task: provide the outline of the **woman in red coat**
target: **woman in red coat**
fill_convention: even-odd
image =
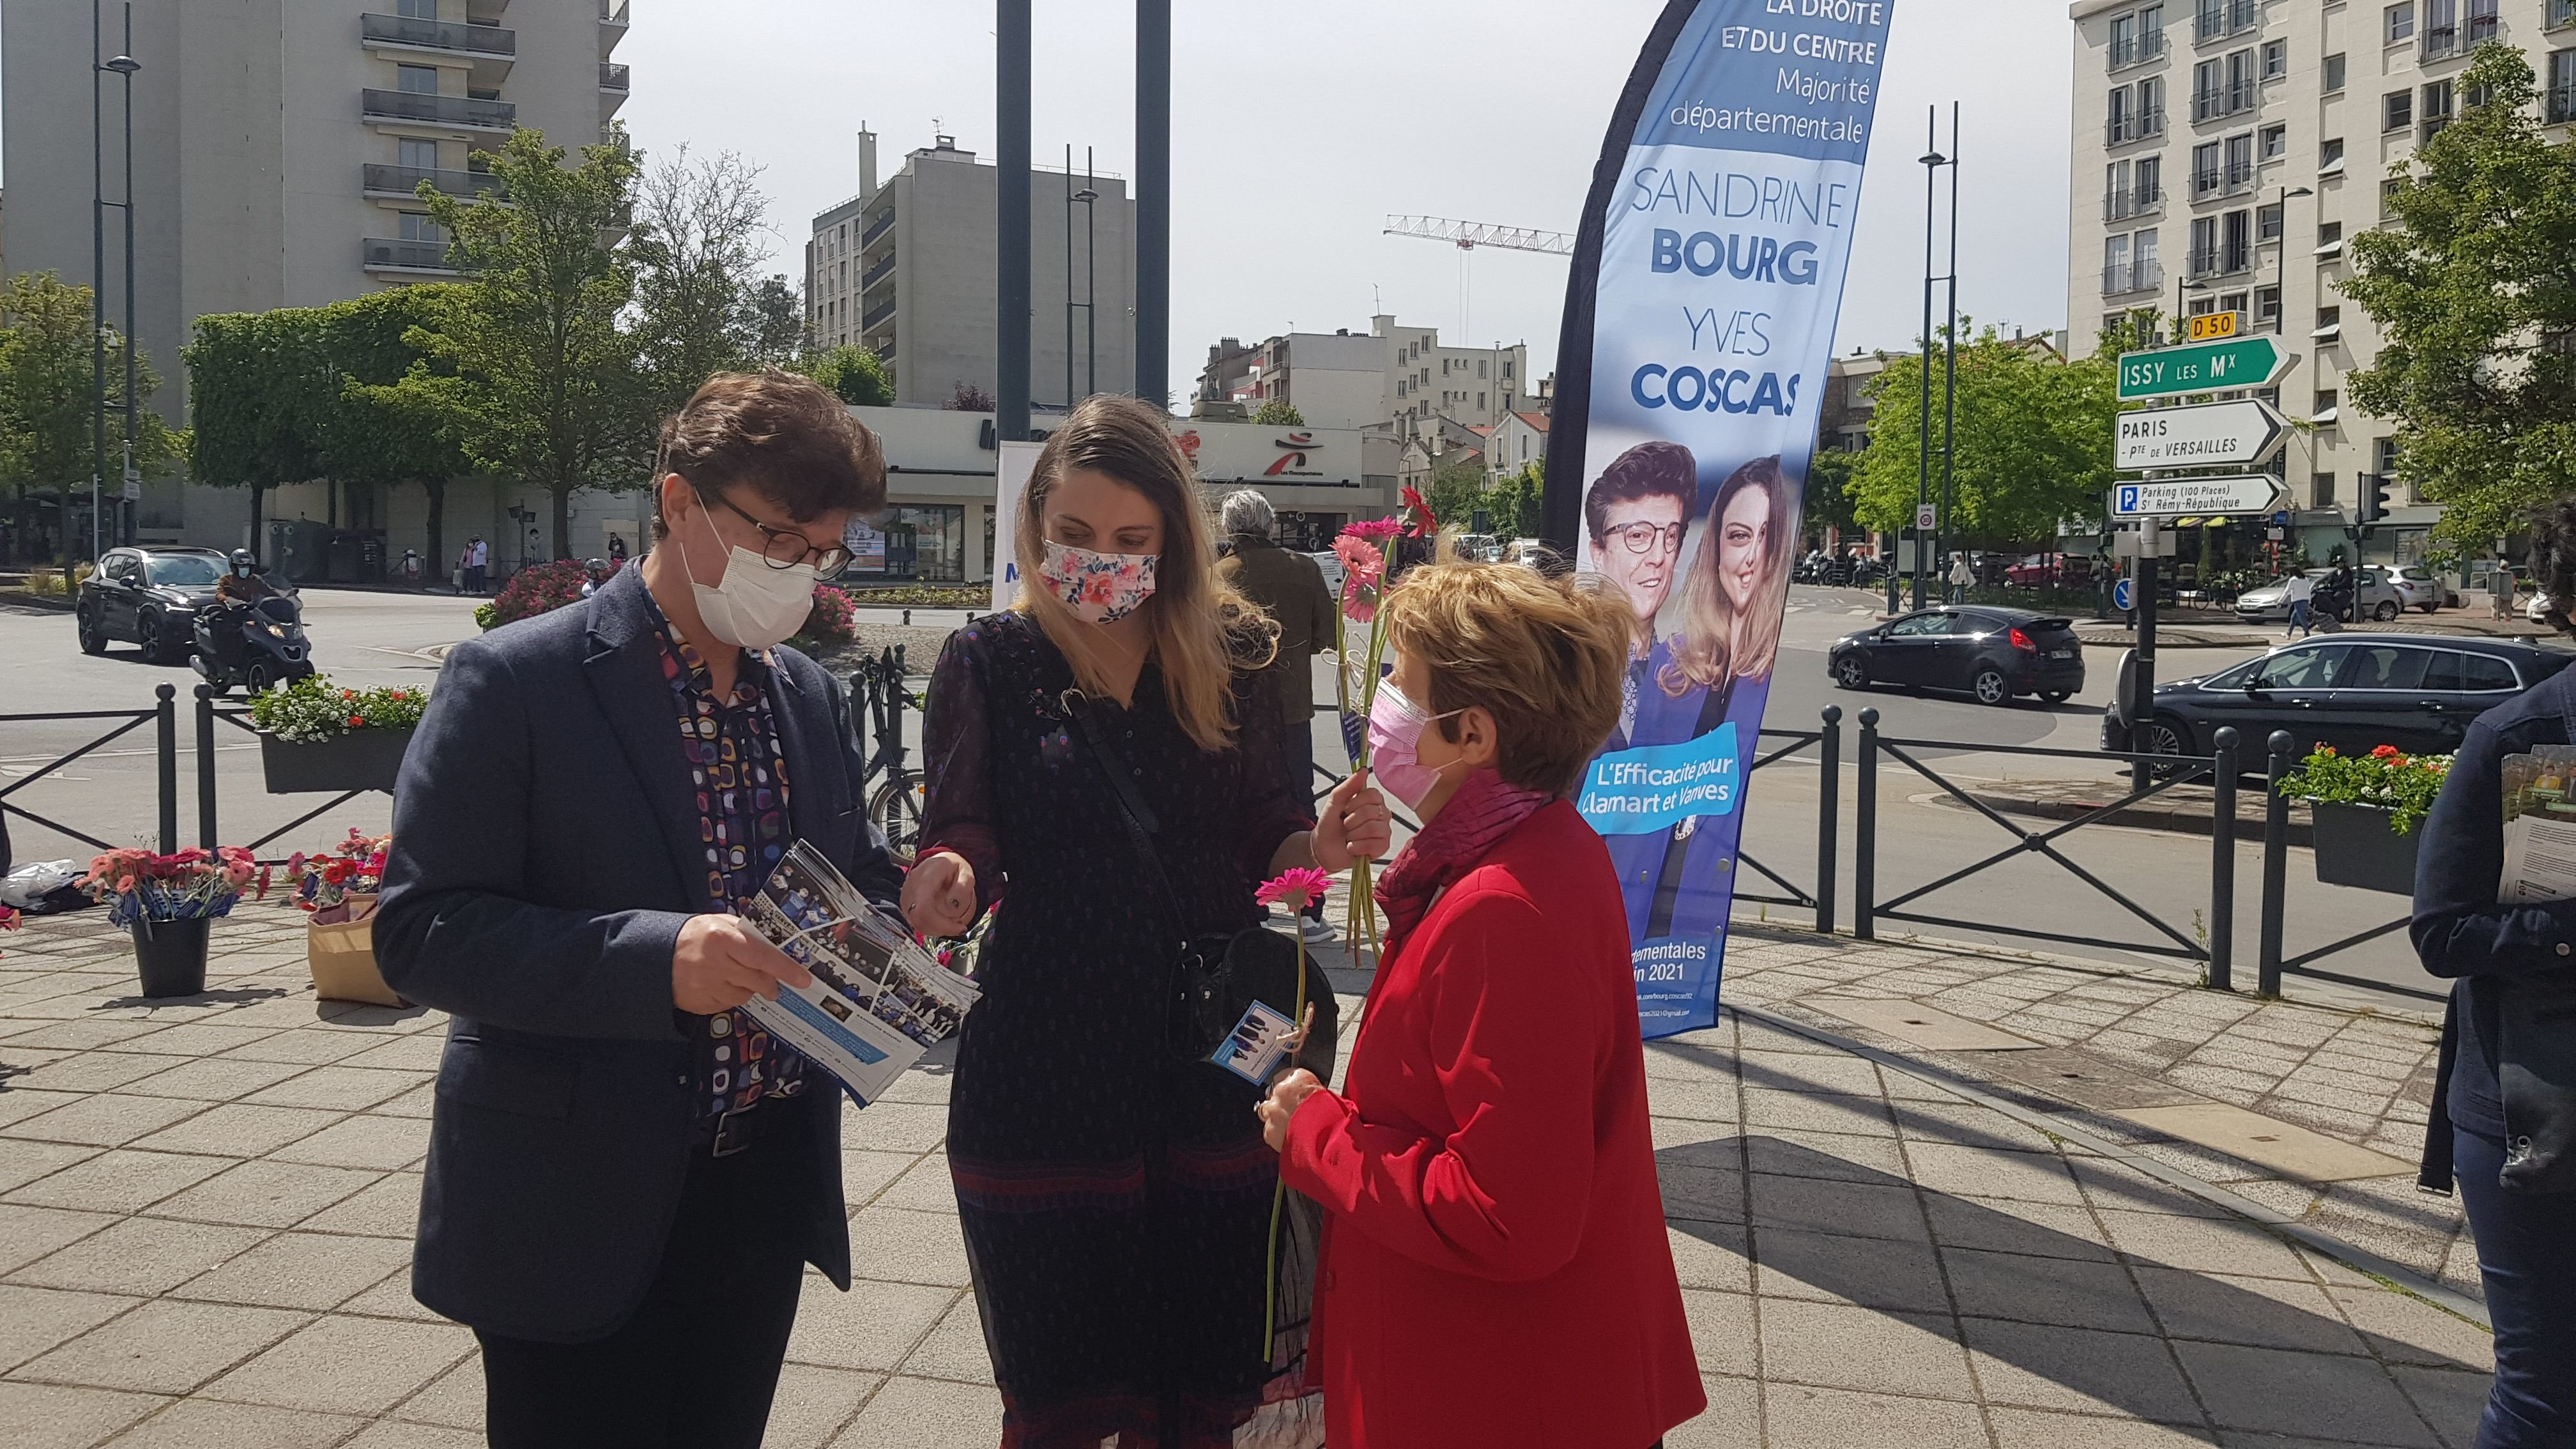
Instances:
[[[1380,687],[1370,723],[1375,784],[1415,809],[1424,826],[1376,887],[1392,928],[1339,1095],[1302,1070],[1283,1078],[1259,1109],[1286,1182],[1326,1208],[1314,1349],[1334,1449],[1646,1449],[1705,1405],[1664,1224],[1653,1154],[1625,909],[1604,845],[1567,798],[1617,719],[1630,625],[1624,606],[1568,579],[1549,580],[1521,566],[1456,564],[1419,569],[1386,597],[1394,672]]]

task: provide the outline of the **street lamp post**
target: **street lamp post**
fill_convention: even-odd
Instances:
[[[131,56],[131,0],[124,7],[124,47],[115,57],[102,61],[103,23],[99,0],[93,0],[93,468],[90,483],[91,561],[101,555],[101,487],[106,455],[106,325],[104,209],[112,205],[123,211],[125,236],[125,324],[126,404],[123,475],[132,473],[132,440],[135,422],[134,249],[132,202],[132,76],[141,66]],[[103,76],[111,71],[121,76],[124,87],[124,200],[112,203],[104,199],[103,122]],[[120,542],[131,532],[130,519],[119,528]]]
[[[1919,527],[1915,531],[1913,608],[1926,608],[1926,570],[1936,565],[1940,534],[1947,525],[1954,475],[1951,457],[1955,421],[1956,239],[1957,176],[1955,156],[1945,156],[1933,146],[1937,141],[1937,106],[1927,108],[1927,152],[1919,159],[1926,168],[1926,213],[1921,352],[1921,393],[1919,418],[1917,522],[1930,497],[1930,449],[1933,288],[1936,281],[1947,282],[1949,333],[1945,340],[1945,376],[1943,502],[1942,511],[1928,537]],[[1952,215],[1947,277],[1936,277],[1933,272],[1937,175],[1943,166],[1952,167]],[[1954,101],[1952,152],[1957,151],[1958,109]],[[1895,585],[1891,574],[1891,604]]]

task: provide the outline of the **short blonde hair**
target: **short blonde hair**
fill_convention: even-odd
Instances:
[[[1430,682],[1425,706],[1433,715],[1480,706],[1494,716],[1498,731],[1496,768],[1507,784],[1568,796],[1579,786],[1588,763],[1617,725],[1633,627],[1632,610],[1589,576],[1547,577],[1517,564],[1445,563],[1412,569],[1384,600],[1390,642],[1419,664]],[[1456,742],[1454,718],[1436,722],[1444,738]]]

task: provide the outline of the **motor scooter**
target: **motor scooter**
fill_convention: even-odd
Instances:
[[[301,623],[299,606],[292,597],[276,594],[240,608],[219,604],[201,609],[194,615],[192,665],[218,694],[228,693],[237,682],[254,696],[278,684],[311,676],[316,672],[310,658],[308,640]],[[239,640],[232,664],[226,665],[218,631],[238,628]]]

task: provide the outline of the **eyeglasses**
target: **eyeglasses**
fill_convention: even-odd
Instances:
[[[1687,524],[1657,525],[1641,520],[1611,527],[1607,531],[1609,535],[1622,541],[1631,553],[1646,554],[1660,542],[1663,549],[1678,550]]]
[[[764,543],[760,552],[770,567],[784,570],[809,561],[821,576],[829,577],[836,574],[851,560],[851,551],[845,547],[816,547],[798,531],[772,527],[753,517],[719,492],[713,498],[762,533]]]

